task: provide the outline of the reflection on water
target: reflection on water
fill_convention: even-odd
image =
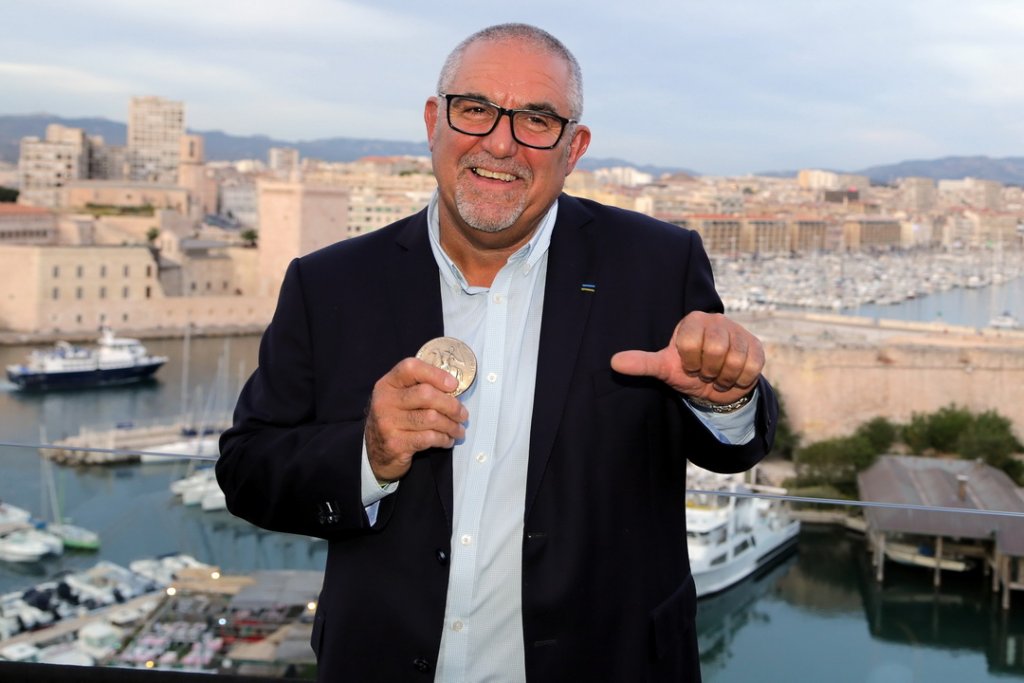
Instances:
[[[932,589],[930,572],[907,567],[888,567],[884,587],[876,584],[862,537],[832,527],[805,525],[800,537],[798,553],[763,576],[698,604],[698,630],[704,679],[708,683],[746,682],[756,680],[898,683],[914,681],[992,681],[1024,675],[1024,605],[1019,594],[1010,612],[1003,612],[990,588],[990,579],[979,574],[944,575],[941,589]]]

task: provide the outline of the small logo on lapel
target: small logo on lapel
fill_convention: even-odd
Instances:
[[[588,293],[594,293],[596,290],[596,283],[582,283],[580,289],[580,291]]]

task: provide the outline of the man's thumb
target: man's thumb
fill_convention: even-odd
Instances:
[[[650,352],[635,350],[617,352],[611,359],[611,369],[623,374],[634,376],[651,376],[664,380],[666,377],[660,352]]]

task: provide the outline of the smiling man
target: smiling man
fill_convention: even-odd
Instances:
[[[343,242],[295,260],[285,275],[277,311],[262,340],[259,367],[241,392],[233,427],[223,435],[217,473],[231,512],[267,528],[328,539],[328,560],[312,636],[321,681],[700,681],[694,625],[695,592],[686,554],[684,500],[686,460],[723,472],[745,470],[766,454],[773,440],[777,403],[761,372],[765,357],[759,340],[723,314],[707,257],[696,234],[642,215],[563,195],[564,181],[588,147],[591,132],[584,124],[581,67],[560,41],[536,27],[512,23],[482,30],[453,50],[423,111],[439,189],[426,210],[364,237]]]

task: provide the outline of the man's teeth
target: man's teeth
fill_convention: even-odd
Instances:
[[[511,182],[515,180],[516,176],[510,174],[490,171],[482,168],[477,167],[472,170],[478,175],[486,178],[500,180],[506,182]]]

